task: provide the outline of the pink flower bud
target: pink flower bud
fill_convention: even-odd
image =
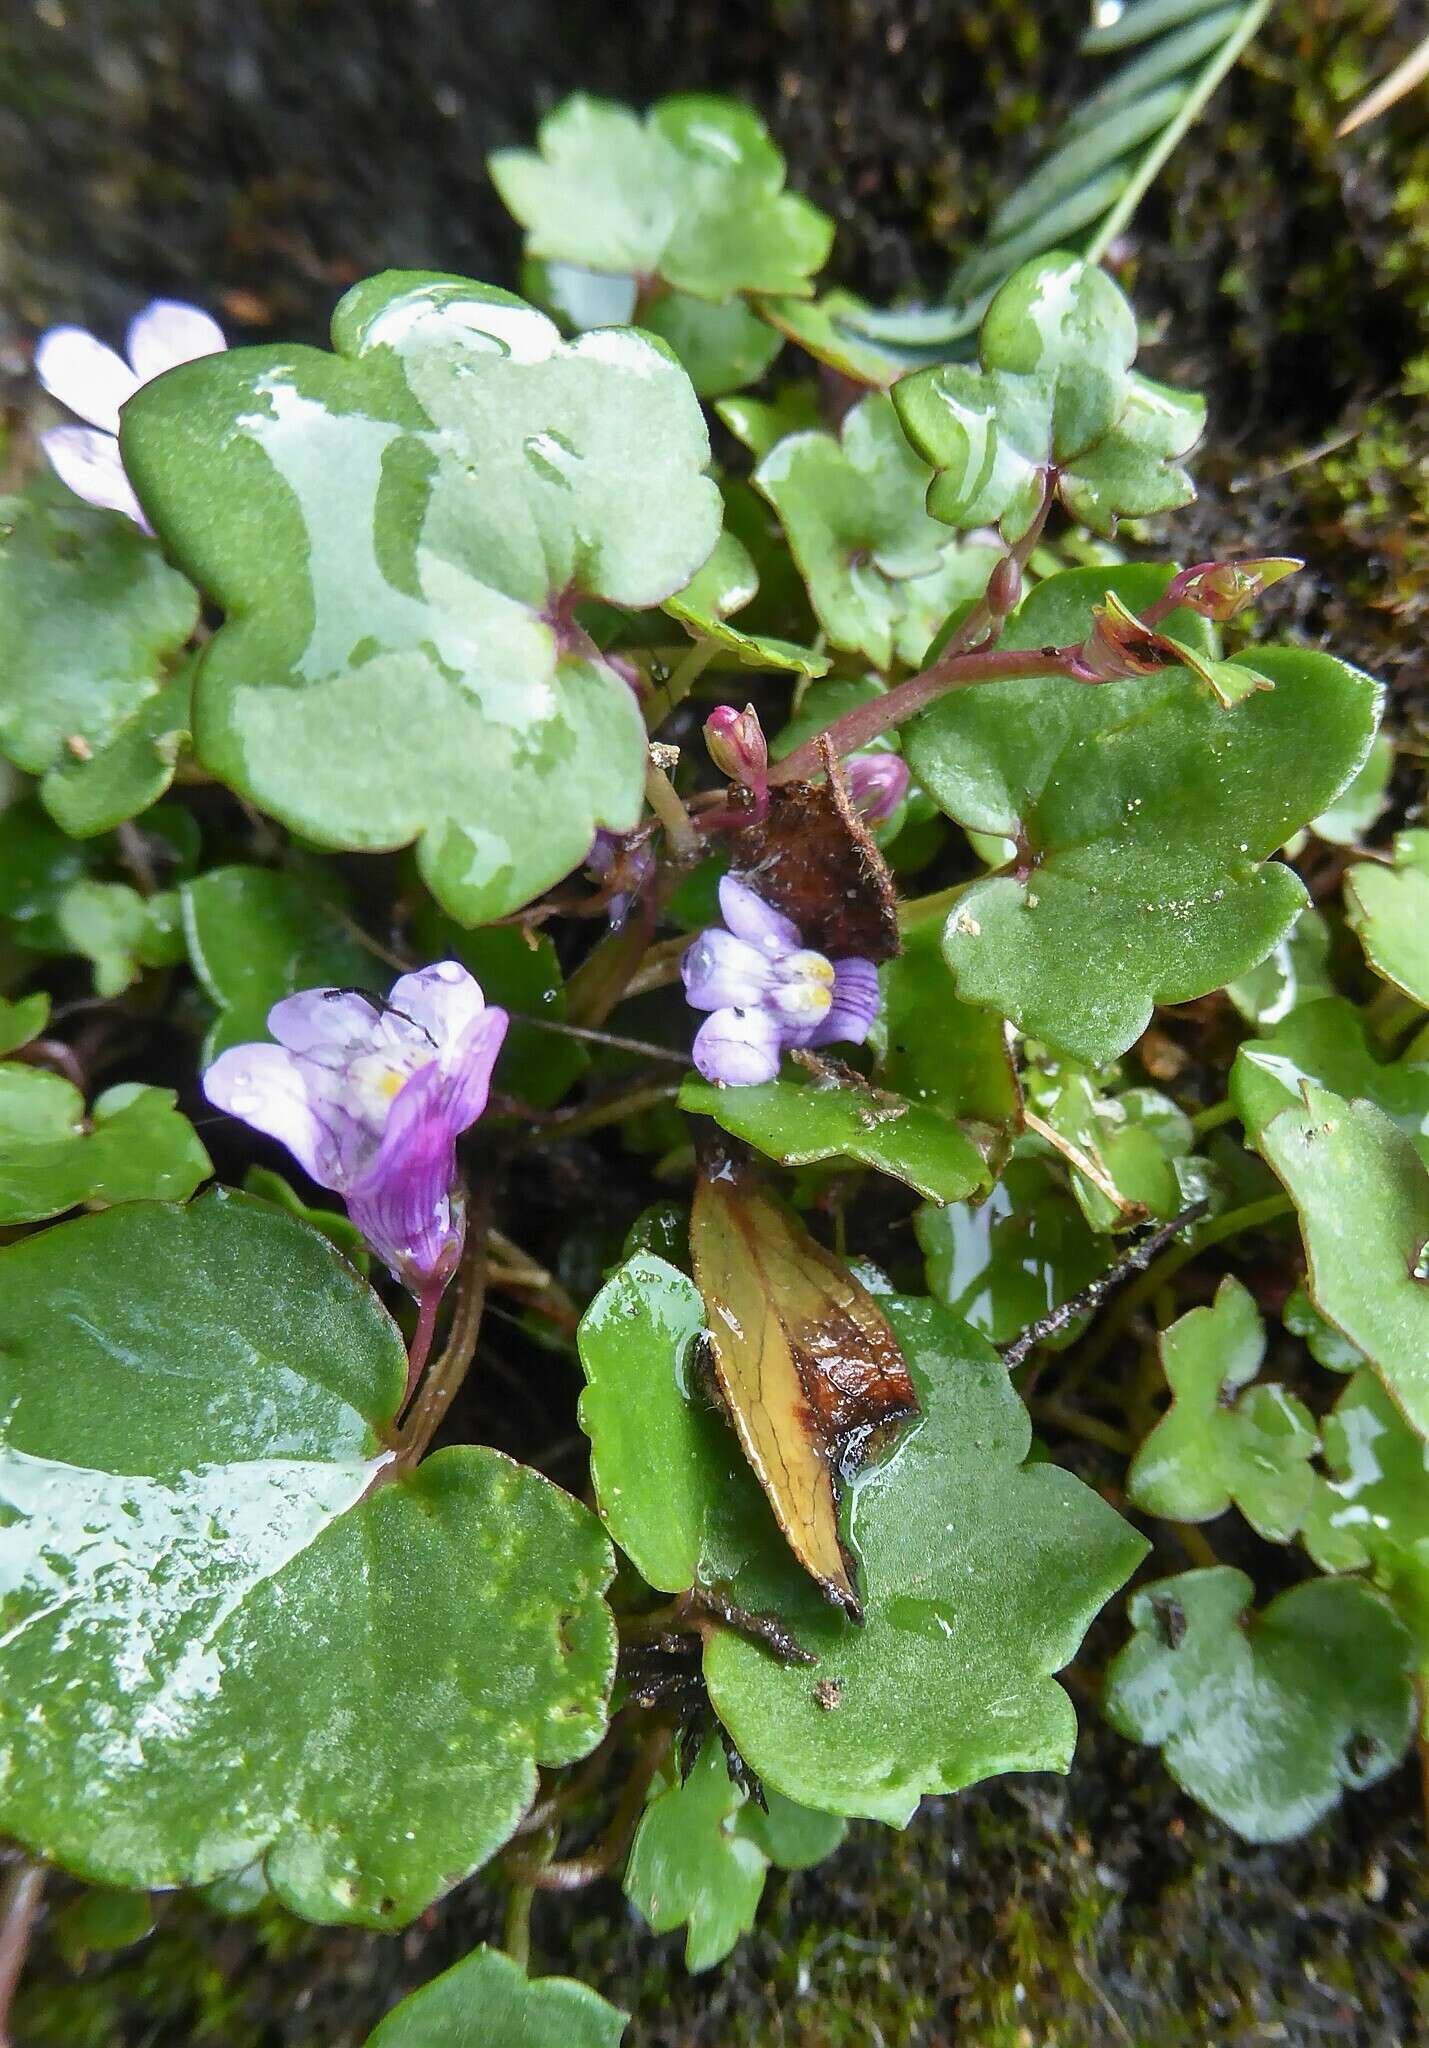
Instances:
[[[1224,623],[1254,601],[1270,586],[1305,567],[1299,558],[1277,557],[1195,564],[1178,573],[1167,590],[1165,603],[1184,606],[1213,621]]]
[[[886,822],[906,796],[910,779],[908,767],[900,755],[885,750],[856,753],[844,764],[850,800],[854,808],[868,825],[879,825]]]
[[[705,722],[704,733],[707,750],[716,767],[731,780],[761,795],[767,790],[768,766],[767,744],[754,706],[748,705],[742,713],[724,705],[716,708]]]

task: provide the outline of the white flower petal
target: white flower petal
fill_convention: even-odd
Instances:
[[[226,350],[227,344],[221,328],[205,311],[177,300],[156,299],[131,322],[126,339],[126,351],[139,384],[146,383],[180,364]]]
[[[120,407],[138,387],[138,378],[120,356],[87,331],[74,326],[61,326],[45,332],[37,346],[34,360],[36,373],[45,389],[62,404],[96,427],[117,435]]]
[[[389,1035],[404,1045],[416,1040],[428,1051],[448,1055],[485,1006],[483,992],[475,978],[456,961],[446,960],[398,979],[388,995],[384,1024]]]
[[[123,467],[116,437],[92,427],[66,426],[51,429],[41,436],[41,445],[54,470],[71,491],[91,505],[123,513],[148,532],[148,524]]]

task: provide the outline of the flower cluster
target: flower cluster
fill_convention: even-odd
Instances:
[[[694,1039],[693,1061],[706,1080],[729,1085],[751,1085],[775,1079],[785,1049],[818,1047],[838,1041],[862,1044],[877,1012],[879,990],[877,970],[871,961],[854,957],[835,960],[804,946],[795,923],[765,903],[746,883],[729,874],[720,882],[719,897],[724,926],[705,930],[684,953],[681,969],[688,1003],[709,1013]]]
[[[118,440],[120,407],[140,388],[179,364],[226,350],[224,334],[208,314],[181,301],[154,300],[131,324],[125,342],[127,361],[92,334],[72,325],[47,330],[36,346],[35,369],[46,390],[89,425],[65,425],[49,430],[40,438],[47,458],[66,486],[89,504],[123,513],[148,531],[147,522],[123,467]]]
[[[208,1100],[284,1144],[313,1181],[342,1195],[352,1219],[381,1258],[416,1297],[446,1285],[460,1257],[465,1222],[456,1185],[455,1139],[480,1117],[486,1105],[492,1070],[508,1025],[506,1011],[486,1006],[480,986],[460,964],[446,960],[397,980],[385,1004],[348,988],[317,988],[290,996],[273,1007],[267,1022],[277,1044],[246,1044],[225,1051],[203,1076]]]

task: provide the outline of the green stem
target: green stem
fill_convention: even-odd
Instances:
[[[1237,1112],[1229,1100],[1223,1100],[1201,1110],[1191,1117],[1191,1127],[1194,1134],[1199,1137],[1237,1119]]]
[[[458,1273],[456,1302],[446,1346],[420,1385],[408,1414],[404,1417],[396,1443],[397,1458],[379,1474],[379,1481],[397,1479],[414,1469],[426,1451],[466,1377],[475,1353],[485,1305],[490,1202],[484,1188],[474,1197],[468,1221],[468,1240]]]
[[[712,640],[699,638],[677,662],[664,685],[651,693],[646,702],[645,714],[648,731],[654,732],[690,693],[703,672],[718,652],[718,644]]]

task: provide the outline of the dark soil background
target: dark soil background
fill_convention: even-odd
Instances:
[[[487,150],[528,136],[537,114],[577,84],[640,103],[673,88],[737,92],[762,108],[790,158],[792,180],[838,218],[838,273],[878,299],[928,289],[1099,68],[1071,55],[1086,10],[1061,0],[606,0],[5,0],[0,17],[0,366],[23,442],[29,352],[38,327],[72,317],[112,334],[155,291],[208,303],[236,338],[318,337],[344,285],[389,263],[514,282],[518,239],[483,175]],[[573,1971],[637,2012],[630,2047],[947,2048],[1209,2048],[1209,2043],[1406,2044],[1429,2040],[1429,1944],[1419,1786],[1411,1771],[1349,1804],[1301,1844],[1248,1850],[1176,1793],[1158,1761],[1101,1730],[1090,1695],[1073,1778],[1011,1780],[929,1806],[903,1837],[864,1827],[823,1871],[772,1880],[758,1931],[716,1972],[687,1980],[677,1938],[655,1940],[631,1922],[616,1891],[536,1906],[538,1968]],[[1171,527],[1177,554],[1299,551],[1311,564],[1275,608],[1277,625],[1384,675],[1403,752],[1392,824],[1420,802],[1429,726],[1429,93],[1341,145],[1332,136],[1338,115],[1429,26],[1421,7],[1286,0],[1144,207],[1117,260],[1153,336],[1152,374],[1205,387],[1213,406],[1199,502]],[[306,1928],[281,1916],[229,1923],[175,1900],[146,1946],[72,1974],[43,1932],[18,2038],[30,2048],[349,2048],[392,2002],[495,1929],[496,1903],[477,1881],[396,1940]],[[1113,1612],[1092,1650],[1115,1647]]]

